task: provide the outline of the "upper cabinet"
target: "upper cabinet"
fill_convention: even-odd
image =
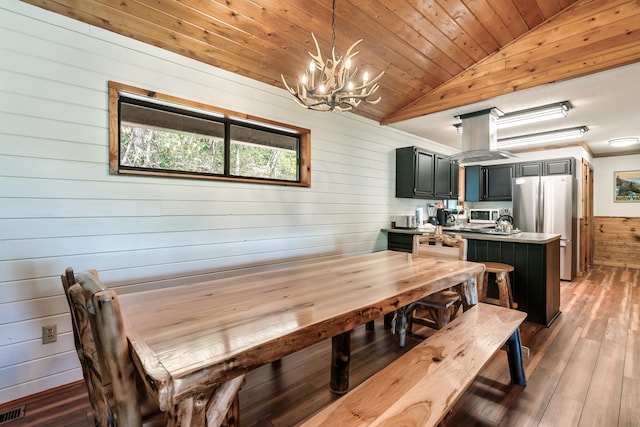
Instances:
[[[502,165],[482,166],[469,166],[465,168],[465,201],[510,201],[512,198],[511,181],[514,175],[514,164],[500,164]]]
[[[459,175],[459,164],[450,160],[448,156],[436,154],[435,159],[435,170],[434,193],[435,198],[440,199],[458,199]]]
[[[416,147],[403,147],[396,150],[396,197],[408,198],[443,199],[453,199],[458,197],[458,164],[450,161],[448,157]]]
[[[515,165],[516,167],[515,175],[519,177],[538,176],[542,176],[542,161],[536,161],[534,162],[519,163]]]
[[[486,197],[484,200],[493,201],[508,201],[512,200],[512,183],[511,181],[514,175],[512,164],[507,164],[501,165],[488,166],[484,168],[485,192]]]
[[[575,175],[575,158],[560,158],[509,164],[505,164],[486,166],[477,165],[465,167],[465,201],[512,201],[512,177],[518,177],[556,175]]]
[[[555,159],[527,162],[525,162],[516,164],[516,176],[520,177],[533,176],[558,175],[575,175],[575,158],[558,158],[560,159]]]
[[[543,175],[575,175],[575,158],[563,158],[559,159],[547,160],[543,161]]]
[[[396,150],[396,197],[411,198],[432,198],[434,194],[434,164],[435,154],[421,149],[417,147],[404,147]]]

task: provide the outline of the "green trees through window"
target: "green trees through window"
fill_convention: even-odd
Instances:
[[[134,123],[123,123],[120,127],[121,153],[120,164],[127,167],[170,170],[177,171],[216,174],[222,174],[224,170],[224,143],[223,139],[194,134],[182,133],[164,129],[145,128]]]

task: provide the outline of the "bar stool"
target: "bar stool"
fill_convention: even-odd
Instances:
[[[494,302],[504,307],[515,309],[518,307],[517,303],[513,302],[512,291],[510,282],[509,273],[515,271],[514,267],[508,264],[493,262],[483,262],[486,268],[483,279],[483,283],[478,286],[478,300],[481,302],[487,302],[487,297],[486,297],[488,281],[488,274],[493,272],[496,276],[496,282],[499,293],[499,301],[489,301]],[[530,353],[530,349],[522,344],[520,350],[523,356],[528,358]]]
[[[481,287],[481,295],[479,295],[479,300],[483,302],[487,301],[486,293],[487,295],[488,277],[489,273],[494,273],[496,276],[496,282],[499,294],[499,305],[508,308],[517,308],[517,305],[513,301],[512,291],[510,282],[509,273],[514,271],[514,267],[507,264],[495,262],[482,262],[486,267],[483,284]]]
[[[408,330],[411,333],[414,323],[437,329],[441,329],[454,319],[463,305],[462,300],[458,292],[454,290],[443,290],[432,294],[410,304],[406,310]],[[415,235],[413,239],[413,247],[412,252],[414,257],[426,256],[449,259],[467,260],[468,241],[459,235],[451,236],[439,233],[433,234],[428,234]],[[424,308],[430,317],[420,317],[415,314],[418,307]]]

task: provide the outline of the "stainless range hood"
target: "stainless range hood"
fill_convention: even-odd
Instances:
[[[484,110],[459,116],[462,123],[462,150],[460,153],[450,156],[451,159],[462,163],[467,163],[506,159],[517,157],[508,151],[498,150],[497,145],[497,126],[496,121],[500,113],[499,109],[493,108],[492,109]]]

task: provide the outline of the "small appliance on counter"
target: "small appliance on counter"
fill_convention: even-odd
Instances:
[[[513,226],[513,218],[510,214],[511,210],[507,208],[499,209],[469,209],[469,223],[464,222],[455,224],[451,227],[447,227],[448,230],[464,231],[468,232],[477,233],[499,235],[506,235],[519,234],[521,231]]]
[[[426,222],[429,224],[433,225],[437,225],[437,221],[436,214],[437,210],[436,205],[432,204],[428,204],[430,205],[427,205],[427,213],[428,217]]]
[[[406,229],[415,229],[418,227],[417,218],[415,215],[399,215],[395,217],[395,228]]]
[[[512,216],[507,214],[502,214],[496,221],[496,229],[499,229],[503,231],[512,231],[513,229],[513,221],[514,221]]]
[[[452,211],[446,209],[438,208],[436,212],[436,217],[437,225],[448,227],[454,225],[456,221],[456,217]]]
[[[490,209],[469,209],[469,223],[482,224],[495,224],[500,216],[500,209]]]
[[[424,215],[423,208],[419,207],[416,209],[417,226],[420,227],[423,225],[424,221]]]

